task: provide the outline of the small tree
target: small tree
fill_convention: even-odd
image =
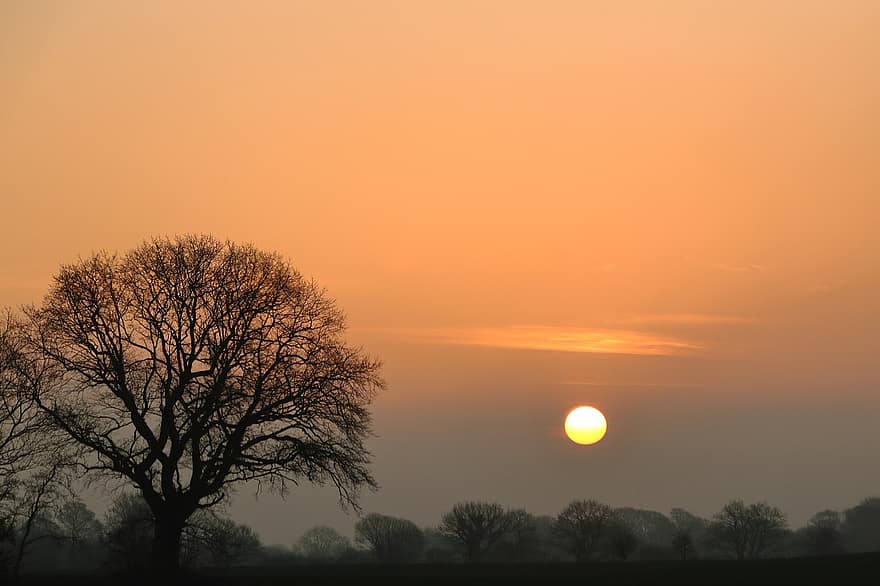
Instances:
[[[367,546],[371,551],[378,561],[385,563],[402,563],[416,561],[422,554],[424,543],[422,531],[411,521],[375,513],[371,513],[361,518],[355,525],[355,540],[358,544]]]
[[[537,525],[535,517],[523,509],[516,509],[508,512],[508,530],[505,539],[505,543],[509,544],[514,561],[524,561],[534,549],[537,545]]]
[[[826,510],[815,514],[809,521],[804,532],[806,537],[808,553],[815,555],[827,555],[839,553],[843,551],[841,526],[843,521],[840,511]]]
[[[597,549],[601,539],[605,536],[609,524],[613,515],[613,511],[609,506],[594,500],[580,500],[570,503],[558,516],[556,522],[556,530],[563,540],[569,552],[574,556],[577,561],[588,561]]]
[[[623,561],[627,560],[636,550],[640,543],[635,531],[631,525],[623,518],[614,516],[608,526],[608,544],[611,554],[617,559]]]
[[[102,525],[92,510],[79,498],[74,497],[65,500],[58,508],[56,515],[56,521],[58,525],[60,538],[70,545],[71,550],[75,552],[85,544],[95,542],[99,540],[103,531]]]
[[[298,540],[296,548],[306,558],[313,561],[326,562],[338,560],[352,547],[349,540],[334,529],[327,526],[316,526],[306,531]]]
[[[130,571],[139,571],[148,567],[151,542],[154,528],[152,513],[144,500],[137,495],[126,493],[116,498],[107,511],[104,523],[105,533],[104,537],[109,556],[109,564]]]
[[[231,519],[210,514],[206,514],[199,517],[192,525],[195,538],[210,558],[212,564],[216,566],[227,567],[237,564],[248,557],[256,554],[261,546],[260,541],[255,531],[247,525],[234,523]]]
[[[472,562],[480,561],[483,557],[510,529],[511,517],[501,505],[494,503],[469,501],[459,503],[453,506],[452,510],[443,515],[439,528],[440,532],[455,540],[462,549],[466,560]]]
[[[694,556],[697,552],[697,543],[701,541],[704,537],[709,524],[706,520],[680,508],[673,508],[671,512],[671,520],[674,526],[671,542],[673,548],[677,553],[682,561],[686,560]]]
[[[746,506],[741,500],[734,500],[729,503],[715,516],[711,531],[720,545],[729,549],[739,561],[748,558],[756,559],[763,556],[776,540],[784,534],[786,527],[786,520],[780,509],[761,502]]]

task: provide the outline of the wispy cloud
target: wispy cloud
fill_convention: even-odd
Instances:
[[[638,325],[661,325],[668,324],[691,325],[717,325],[751,323],[755,321],[754,318],[742,316],[719,314],[691,313],[653,313],[637,315],[625,320],[625,324]]]
[[[490,328],[442,328],[401,330],[399,334],[410,339],[431,343],[549,351],[611,354],[652,355],[660,356],[685,354],[700,349],[699,345],[682,339],[631,330],[603,330],[563,327],[541,326],[511,326]]]
[[[736,272],[740,273],[753,272],[765,272],[769,268],[765,265],[754,263],[750,263],[746,264],[719,264],[715,265],[715,269],[727,272]]]

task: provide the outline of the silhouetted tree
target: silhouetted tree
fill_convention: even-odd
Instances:
[[[500,505],[496,503],[470,501],[458,503],[453,506],[452,510],[443,515],[439,528],[440,532],[457,541],[462,549],[466,560],[472,562],[480,561],[486,553],[503,537],[510,527],[511,518],[507,511]]]
[[[414,562],[421,556],[424,545],[423,533],[415,524],[408,520],[375,513],[371,513],[359,519],[355,526],[355,543],[368,546],[371,551],[378,561],[386,563]]]
[[[503,538],[505,543],[509,545],[512,556],[515,561],[524,561],[528,557],[530,553],[537,545],[537,529],[535,517],[522,509],[515,509],[508,512],[508,528],[506,536]]]
[[[88,471],[134,483],[153,513],[152,563],[159,571],[172,572],[179,566],[182,531],[193,512],[221,503],[234,483],[253,480],[284,492],[288,482],[334,483],[343,505],[355,505],[358,487],[376,485],[368,469],[369,454],[363,442],[370,430],[367,406],[383,384],[378,375],[379,364],[343,342],[344,318],[332,300],[277,255],[209,237],[185,236],[150,241],[121,257],[103,253],[62,268],[41,307],[28,309],[27,349],[32,362],[50,370],[52,378],[42,377],[35,399],[54,424],[91,454],[83,463]]]
[[[558,515],[556,523],[557,530],[563,539],[569,552],[579,561],[587,561],[597,549],[600,541],[605,535],[613,514],[612,510],[609,506],[594,500],[579,500],[571,503]]]
[[[132,572],[145,569],[149,563],[150,549],[154,531],[154,522],[152,513],[146,502],[137,495],[126,493],[120,495],[113,501],[106,514],[104,523],[105,533],[104,537],[109,556],[108,562],[113,566]]]
[[[846,510],[844,514],[844,522],[841,530],[843,534],[847,550],[853,552],[867,552],[880,551],[880,498],[874,497],[865,499],[856,506]]]
[[[298,540],[296,548],[304,557],[313,561],[329,562],[337,560],[345,554],[351,547],[349,540],[334,529],[327,526],[316,526],[306,531]]]
[[[248,557],[255,555],[261,546],[259,538],[253,529],[246,525],[236,523],[231,519],[210,514],[200,515],[192,524],[194,538],[198,544],[208,555],[212,564],[216,566],[228,567],[239,563]]]
[[[683,509],[677,508],[671,509],[671,519],[674,529],[671,539],[671,544],[681,560],[686,560],[694,556],[697,551],[697,543],[703,540],[709,526],[709,522],[707,520],[697,516]]]
[[[826,510],[817,513],[811,517],[803,531],[808,553],[814,555],[829,555],[843,552],[843,539],[841,530],[843,518],[840,512],[831,510]]]
[[[740,499],[729,502],[715,517],[712,526],[712,531],[719,544],[733,552],[738,560],[749,558],[757,559],[763,556],[770,546],[784,534],[786,527],[786,520],[780,509],[761,502],[746,506]]]
[[[635,552],[639,545],[640,541],[632,527],[623,519],[613,517],[608,527],[608,543],[611,554],[616,558],[622,561],[627,559]]]
[[[56,521],[58,525],[60,538],[67,542],[73,551],[77,550],[84,544],[98,541],[102,535],[103,529],[94,512],[80,499],[73,497],[65,500],[58,508],[56,515]]]
[[[17,527],[15,560],[12,565],[12,575],[15,579],[19,574],[29,548],[39,541],[50,538],[58,538],[58,530],[52,518],[52,508],[60,498],[59,476],[62,470],[61,465],[52,465],[33,475],[23,482],[21,495],[16,504],[18,508],[17,515],[20,519]]]

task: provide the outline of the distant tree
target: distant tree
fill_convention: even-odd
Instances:
[[[77,551],[83,544],[97,542],[101,537],[103,527],[93,511],[79,498],[73,497],[65,500],[60,505],[56,513],[56,520],[59,530],[59,537],[69,544],[72,550]]]
[[[673,508],[671,512],[671,518],[674,528],[670,541],[674,550],[683,561],[693,557],[697,551],[697,542],[702,541],[709,526],[708,521],[689,512],[683,509],[677,508]]]
[[[714,518],[712,531],[719,544],[731,551],[739,561],[747,558],[756,559],[762,557],[771,546],[786,532],[786,520],[780,509],[761,502],[746,506],[741,500],[734,500],[727,504]]]
[[[513,559],[516,561],[525,561],[532,550],[536,547],[538,542],[537,535],[537,525],[535,517],[523,509],[515,509],[508,512],[508,529],[507,534],[504,539],[509,544]]]
[[[639,547],[640,541],[631,525],[625,519],[613,517],[608,527],[608,542],[610,553],[617,559],[623,561],[627,560]]]
[[[220,504],[235,483],[254,480],[283,493],[290,482],[331,482],[338,490],[342,504],[355,505],[359,487],[376,485],[369,470],[370,456],[364,442],[370,431],[369,402],[384,385],[378,374],[380,364],[344,342],[344,316],[323,290],[300,275],[278,255],[202,235],[152,240],[122,256],[101,253],[61,268],[41,306],[27,309],[24,353],[53,376],[41,379],[33,394],[42,412],[89,456],[82,462],[89,472],[135,485],[153,514],[152,564],[160,573],[173,573],[179,567],[182,533],[194,512]]]
[[[453,506],[452,510],[443,515],[439,528],[440,532],[457,541],[463,552],[466,560],[470,562],[479,562],[490,549],[500,541],[510,528],[511,518],[507,511],[499,504],[495,503],[472,501],[458,503]]]
[[[856,506],[844,511],[844,520],[841,528],[845,542],[847,550],[853,552],[873,552],[880,551],[880,498],[875,497],[865,499]]]
[[[349,540],[330,527],[326,526],[316,526],[306,531],[297,542],[297,550],[306,558],[313,561],[329,562],[337,560],[345,554],[351,547]]]
[[[145,501],[137,495],[126,493],[120,495],[113,501],[106,514],[104,523],[105,533],[105,541],[109,556],[109,564],[133,572],[145,569],[148,565],[154,529],[154,522],[151,510]]]
[[[12,577],[17,579],[26,555],[30,547],[41,540],[58,538],[58,529],[52,517],[53,508],[60,498],[60,489],[59,478],[63,468],[59,465],[53,465],[41,470],[21,483],[22,490],[16,504],[18,508],[16,513],[19,520],[17,526],[15,559],[12,565]]]
[[[248,557],[256,554],[261,546],[260,541],[255,531],[247,525],[235,523],[233,520],[213,514],[204,514],[195,519],[191,525],[194,538],[209,556],[211,563],[215,566],[228,567],[239,563]]]
[[[588,561],[598,548],[601,539],[605,536],[613,515],[613,511],[609,506],[594,500],[579,500],[571,503],[558,515],[556,523],[557,530],[563,539],[569,552],[574,556],[577,561]]]
[[[40,411],[33,398],[38,387],[47,376],[42,365],[28,356],[21,323],[15,321],[9,312],[0,313],[0,499],[9,498],[19,481],[20,475],[46,465],[45,456],[55,451],[51,447],[55,436],[51,434],[46,419]]]
[[[840,512],[831,510],[824,510],[813,515],[804,529],[804,533],[806,540],[807,552],[812,555],[828,555],[842,553],[843,549],[843,540],[842,531],[843,517]]]
[[[376,513],[371,513],[361,518],[355,525],[355,540],[358,544],[368,546],[377,560],[383,563],[402,563],[416,561],[421,556],[424,546],[424,538],[421,530],[411,521]]]

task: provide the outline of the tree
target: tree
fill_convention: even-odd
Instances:
[[[842,530],[848,552],[863,552],[880,551],[880,498],[874,497],[864,499],[861,503],[845,511]]]
[[[840,512],[831,510],[823,510],[812,516],[804,530],[808,552],[813,555],[828,555],[843,552],[841,527],[843,522],[843,517]]]
[[[361,518],[355,525],[355,540],[358,544],[368,546],[377,560],[383,563],[399,563],[416,561],[421,555],[424,547],[424,540],[422,532],[412,521],[375,513],[371,513]]]
[[[537,545],[537,526],[535,517],[523,509],[515,509],[508,512],[508,528],[505,542],[509,544],[513,559],[517,561],[524,561],[529,554]]]
[[[349,540],[330,527],[326,526],[316,526],[306,531],[297,542],[297,548],[303,556],[311,560],[325,562],[338,560],[351,546]]]
[[[152,240],[122,256],[101,253],[61,268],[42,306],[27,309],[27,348],[32,362],[49,370],[35,396],[40,407],[63,432],[90,453],[81,463],[89,472],[134,483],[149,507],[155,520],[151,563],[162,573],[178,569],[182,531],[193,512],[219,504],[236,482],[253,481],[284,493],[290,482],[332,483],[338,490],[341,504],[357,506],[358,488],[375,486],[364,441],[370,431],[369,403],[384,384],[378,375],[380,364],[344,342],[344,317],[333,301],[315,283],[306,280],[278,255],[202,235]]]
[[[558,516],[556,522],[556,529],[563,539],[569,552],[579,561],[588,561],[597,548],[601,539],[605,534],[613,514],[612,509],[608,506],[593,500],[581,500],[570,503]]]
[[[125,493],[114,499],[106,514],[104,523],[105,533],[104,537],[111,565],[120,567],[130,572],[141,571],[148,567],[150,550],[154,529],[153,515],[145,500],[135,494]]]
[[[211,514],[206,514],[201,516],[192,523],[193,532],[198,543],[208,555],[213,565],[227,567],[237,564],[247,557],[256,554],[261,545],[258,537],[255,531],[247,525],[234,523],[231,519]]]
[[[469,501],[459,503],[453,506],[452,510],[443,515],[439,528],[440,532],[457,541],[463,551],[466,560],[472,562],[480,561],[485,554],[503,537],[510,527],[511,517],[500,504],[494,503]]]
[[[708,521],[689,512],[683,509],[677,508],[671,509],[671,520],[674,526],[674,530],[671,540],[673,548],[678,554],[682,561],[686,560],[696,554],[697,549],[695,545],[703,539],[709,525]]]
[[[101,536],[103,529],[94,512],[83,502],[76,497],[65,500],[60,506],[56,514],[56,519],[59,529],[59,536],[70,545],[73,551],[78,550],[83,544],[97,541]]]
[[[639,547],[640,541],[633,526],[622,516],[614,514],[608,527],[608,543],[611,554],[617,559],[623,561],[627,560],[636,550]]]
[[[748,558],[756,559],[762,557],[769,547],[786,531],[786,520],[780,509],[761,502],[746,506],[740,499],[729,502],[715,517],[712,526],[712,532],[721,545],[731,550],[739,561]]]

